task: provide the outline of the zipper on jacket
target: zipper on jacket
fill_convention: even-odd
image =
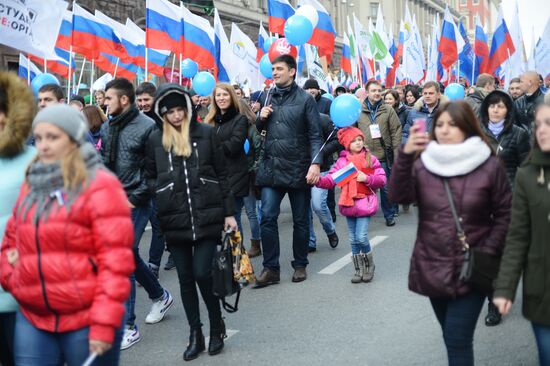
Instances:
[[[47,295],[46,286],[43,273],[42,274],[41,255],[41,250],[39,242],[39,217],[37,217],[35,221],[36,232],[35,233],[35,242],[37,251],[38,263],[38,271],[41,284],[42,292],[46,307],[50,312],[54,314],[55,318],[55,325],[54,332],[58,332],[59,322],[59,314],[51,308]]]
[[[219,184],[219,182],[211,179],[203,178],[202,177],[198,179],[202,180],[201,181],[203,185],[205,185],[207,181],[208,182],[216,184]]]
[[[189,208],[190,212],[191,226],[193,238],[193,241],[196,241],[196,234],[195,230],[193,212],[191,199],[190,192],[190,187],[188,173],[186,165],[186,160],[183,160],[184,172],[185,172],[186,192],[187,192]]]
[[[156,190],[156,193],[159,193],[164,191],[168,189],[172,190],[174,186],[174,183],[173,182],[161,188]]]
[[[196,166],[197,164],[197,171],[200,171],[199,158],[199,154],[197,144],[197,142],[193,142],[193,148],[194,148],[197,161]]]
[[[172,151],[168,152],[168,156],[170,171],[173,171],[172,155],[172,153],[171,152]]]

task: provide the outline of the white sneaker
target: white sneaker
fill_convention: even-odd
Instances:
[[[173,305],[173,299],[170,293],[166,289],[165,291],[164,297],[160,300],[153,303],[150,311],[145,320],[146,324],[154,324],[160,322],[164,317],[169,308]]]
[[[135,326],[132,328],[126,327],[122,338],[121,346],[121,350],[124,350],[129,348],[141,340],[141,338],[137,325],[133,325]]]

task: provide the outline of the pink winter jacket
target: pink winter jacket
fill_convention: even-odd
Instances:
[[[375,194],[369,195],[363,198],[357,199],[356,198],[354,206],[345,206],[339,205],[339,210],[342,215],[348,217],[359,217],[372,216],[378,211],[378,199],[376,194],[376,190],[382,188],[386,183],[386,177],[385,172],[377,158],[372,153],[371,155],[372,168],[374,169],[374,174],[370,175],[367,175],[367,180],[361,184],[366,184]],[[344,167],[350,162],[346,158],[349,152],[345,150],[340,153],[339,158],[330,170],[328,174],[320,178],[319,182],[317,183],[316,187],[324,189],[328,189],[332,188],[336,185],[331,175],[331,174]]]

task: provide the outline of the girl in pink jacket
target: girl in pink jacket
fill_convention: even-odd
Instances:
[[[373,278],[375,268],[372,251],[368,238],[368,226],[371,218],[378,210],[378,202],[376,190],[383,187],[386,183],[385,173],[378,160],[364,145],[364,136],[360,129],[353,127],[348,127],[338,130],[338,139],[340,143],[346,150],[341,152],[339,158],[327,175],[320,178],[317,187],[325,189],[333,188],[336,184],[333,177],[334,173],[352,163],[358,171],[356,177],[350,180],[341,187],[342,191],[338,202],[340,213],[346,217],[348,225],[348,234],[352,250],[352,262],[355,268],[355,273],[351,279],[352,283],[370,282]]]

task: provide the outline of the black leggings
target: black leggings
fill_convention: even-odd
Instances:
[[[213,293],[213,285],[211,272],[213,257],[216,248],[217,242],[211,239],[206,239],[199,242],[195,242],[191,245],[188,243],[182,243],[178,245],[168,245],[168,249],[171,253],[177,270],[180,286],[180,292],[186,315],[189,325],[191,329],[197,329],[201,327],[198,295],[195,283],[198,284],[202,297],[207,307],[211,329],[217,329],[221,322],[221,309],[219,300]]]
[[[8,313],[0,313],[0,365],[7,366],[14,366],[13,351],[14,332],[16,312],[10,312]]]

